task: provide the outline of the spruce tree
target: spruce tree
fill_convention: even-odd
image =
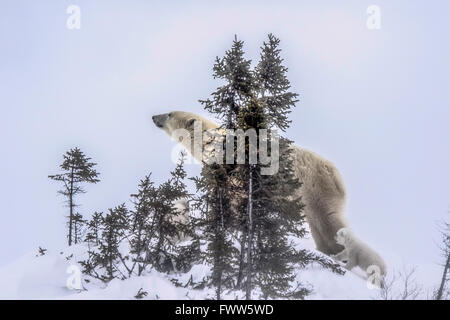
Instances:
[[[226,52],[224,57],[220,58],[216,57],[215,63],[213,67],[213,77],[225,81],[225,84],[212,93],[212,99],[200,100],[206,110],[224,120],[224,126],[230,129],[235,128],[237,116],[242,104],[248,97],[252,90],[252,84],[253,80],[252,73],[250,69],[251,61],[244,58],[244,53],[243,48],[244,42],[240,40],[235,36],[231,49]]]
[[[174,270],[176,266],[177,250],[176,243],[181,233],[186,231],[186,227],[182,222],[178,221],[176,217],[179,213],[173,204],[178,200],[188,197],[188,194],[184,180],[187,176],[183,166],[186,154],[182,154],[180,160],[177,164],[175,169],[171,173],[171,177],[160,185],[156,190],[156,195],[155,200],[152,204],[154,211],[154,220],[152,230],[152,238],[149,244],[149,249],[147,253],[147,259],[157,271],[164,272],[169,272]]]
[[[74,208],[77,206],[74,201],[75,196],[85,192],[82,186],[83,183],[96,183],[100,181],[98,178],[99,173],[94,168],[97,163],[90,162],[91,158],[86,157],[82,151],[78,147],[70,150],[63,156],[64,160],[60,167],[63,172],[59,174],[47,176],[53,180],[63,182],[63,189],[57,192],[67,198],[67,204],[69,208],[68,235],[68,245],[70,246],[74,239],[73,229],[74,215]]]
[[[245,59],[243,48],[244,42],[240,40],[235,36],[231,49],[227,51],[222,59],[217,57],[213,69],[213,77],[224,81],[223,85],[218,87],[216,91],[212,93],[212,99],[200,100],[206,110],[210,112],[215,116],[223,121],[222,127],[226,129],[236,129],[238,126],[238,118],[242,108],[251,97],[254,87],[254,78],[251,69],[251,60]],[[230,215],[230,224],[240,229],[241,233],[239,241],[240,245],[238,257],[236,263],[238,264],[237,271],[236,287],[240,287],[244,273],[245,245],[246,226],[243,222],[239,212],[245,209],[245,205],[240,198],[241,198],[244,191],[242,183],[240,183],[241,177],[234,179],[232,177],[240,174],[238,165],[234,164],[227,164],[226,163],[209,170],[205,170],[202,174],[203,179],[208,183],[213,183],[209,187],[209,195],[214,203],[218,201],[217,194],[224,194],[223,190],[227,190],[224,196],[229,199],[233,199],[233,202],[228,209],[232,214],[226,213]],[[215,182],[222,179],[220,192],[215,189]],[[225,180],[219,176],[225,174],[229,178]],[[208,175],[218,175],[215,178],[208,177]],[[204,186],[203,189],[208,191],[208,186]]]
[[[269,128],[274,127],[284,131],[289,127],[291,121],[288,118],[288,116],[297,101],[298,94],[290,91],[290,83],[286,75],[288,70],[283,64],[283,60],[280,55],[281,49],[279,48],[280,40],[272,34],[268,34],[268,42],[264,42],[261,51],[260,60],[255,69],[255,76],[258,90],[257,95],[264,109],[264,115]]]
[[[225,172],[233,191],[228,194],[232,212],[236,215],[229,217],[240,235],[240,247],[234,251],[233,265],[236,272],[236,287],[244,289],[246,299],[252,299],[254,289],[258,288],[262,298],[303,298],[310,291],[300,283],[295,283],[297,269],[315,261],[340,273],[338,267],[330,261],[303,250],[297,250],[290,239],[294,237],[300,238],[305,236],[304,217],[301,213],[303,206],[297,192],[301,185],[294,173],[291,152],[291,141],[281,137],[279,145],[278,171],[271,175],[263,175],[263,169],[269,167],[261,162],[262,150],[259,143],[263,130],[268,131],[268,141],[277,137],[276,129],[283,131],[289,127],[288,115],[297,101],[297,94],[289,91],[290,84],[286,76],[287,68],[282,65],[278,39],[270,34],[263,46],[260,60],[254,70],[250,70],[250,62],[244,58],[243,43],[235,39],[232,49],[221,59],[217,59],[214,68],[214,77],[223,79],[227,83],[212,94],[213,99],[201,101],[206,109],[225,121],[223,128],[241,129],[245,132],[253,131],[256,135],[257,146],[251,144],[250,138],[244,140],[245,158],[244,164],[226,165],[217,165],[215,170],[204,171],[202,183],[210,188],[203,187],[212,204],[221,199],[214,186],[221,173]],[[217,230],[217,220],[205,221],[211,230]],[[211,259],[221,247],[212,245],[210,255]],[[254,163],[251,158],[251,152],[256,152],[258,162]],[[270,155],[276,156],[276,150],[267,149]],[[214,208],[208,208],[209,213],[214,217]],[[216,237],[208,240],[213,243]],[[224,181],[220,186],[227,186]],[[245,84],[238,87],[236,83]],[[215,286],[221,283],[216,281]]]
[[[98,253],[95,254],[95,261],[100,268],[106,272],[102,276],[102,280],[106,282],[118,277],[122,279],[126,278],[119,266],[120,262],[125,263],[119,249],[120,245],[124,238],[126,231],[128,228],[128,217],[129,213],[124,203],[112,209],[109,209],[109,213],[104,216],[102,223],[102,232],[101,239],[99,242]]]
[[[85,241],[89,244],[88,258],[80,262],[84,273],[100,280],[107,282],[115,278],[125,279],[133,275],[141,276],[149,267],[161,272],[181,271],[185,272],[189,270],[193,263],[199,260],[199,239],[195,237],[192,224],[180,219],[178,210],[174,205],[178,200],[188,198],[185,182],[186,173],[183,167],[185,156],[184,152],[175,168],[171,173],[169,179],[156,187],[148,175],[139,183],[137,193],[131,195],[133,205],[133,209],[129,211],[124,204],[109,210],[108,214],[95,213],[89,222]],[[194,238],[183,245],[179,245],[181,235]]]
[[[134,210],[131,211],[130,218],[130,253],[134,256],[132,270],[133,270],[137,264],[137,274],[140,276],[150,262],[146,258],[148,247],[155,234],[155,206],[158,194],[153,182],[150,179],[150,174],[140,181],[137,193],[131,195],[134,206]]]
[[[83,218],[83,216],[79,213],[75,213],[73,216],[72,222],[73,226],[73,232],[74,244],[76,244],[82,241],[83,227],[86,222]]]
[[[265,175],[261,173],[262,166],[260,162],[253,164],[247,159],[246,165],[241,167],[242,175],[246,178],[247,200],[246,224],[247,228],[247,240],[246,299],[252,299],[252,291],[254,287],[259,287],[263,298],[276,297],[293,297],[298,298],[307,293],[306,289],[298,284],[293,292],[291,286],[295,279],[293,260],[296,254],[293,244],[287,239],[291,234],[301,238],[306,233],[303,227],[304,217],[300,214],[302,207],[297,191],[301,186],[300,182],[294,177],[290,145],[290,141],[283,139],[280,144],[278,172],[272,175]],[[297,94],[289,92],[290,84],[286,76],[287,69],[283,65],[280,57],[279,40],[269,33],[269,41],[263,44],[261,58],[254,72],[254,91],[251,98],[241,110],[239,118],[240,127],[246,130],[255,130],[259,142],[261,129],[284,130],[290,125],[287,115],[295,104]],[[261,159],[260,146],[257,150],[259,160]],[[275,132],[269,131],[269,141]],[[246,144],[247,157],[250,146]]]
[[[234,288],[235,284],[233,279],[235,272],[234,263],[233,259],[236,254],[236,250],[233,245],[232,231],[236,223],[231,209],[229,183],[229,178],[226,166],[215,164],[203,166],[200,178],[194,178],[196,185],[198,197],[196,198],[194,207],[201,212],[202,216],[196,223],[196,227],[201,230],[202,239],[207,241],[207,247],[202,257],[205,261],[212,265],[212,274],[209,280],[208,284],[216,288],[216,299],[220,300],[223,291],[227,288]]]
[[[98,245],[99,243],[99,236],[101,229],[100,230],[103,217],[103,213],[94,212],[94,213],[91,218],[87,223],[87,232],[85,237],[85,241],[89,244]]]

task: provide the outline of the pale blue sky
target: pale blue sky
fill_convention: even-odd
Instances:
[[[449,130],[450,112],[450,44],[448,40],[450,4],[443,1],[264,1],[195,1],[44,1],[2,1],[0,9],[0,94],[2,111],[0,121],[2,155],[0,161],[3,176],[0,182],[0,266],[39,246],[57,249],[65,244],[65,210],[62,206],[63,199],[56,197],[57,184],[50,182],[46,176],[57,171],[63,152],[77,145],[98,163],[102,182],[87,188],[88,193],[79,198],[80,212],[86,215],[127,201],[136,188],[139,179],[151,171],[157,182],[165,179],[173,166],[169,159],[173,143],[151,124],[151,115],[175,109],[204,113],[197,101],[206,97],[220,84],[211,77],[214,58],[228,49],[235,34],[246,42],[247,57],[257,60],[259,47],[269,31],[279,36],[293,89],[302,96],[292,115],[293,124],[286,135],[299,145],[315,151],[334,162],[343,175],[348,191],[347,217],[355,232],[391,261],[422,265],[425,270],[439,261],[437,222],[450,210]],[[66,9],[71,3],[81,7],[81,30],[68,30]],[[381,30],[368,30],[366,8],[372,4],[379,5],[381,10]],[[188,166],[189,174],[198,173],[199,167]],[[430,281],[438,278],[430,273]]]

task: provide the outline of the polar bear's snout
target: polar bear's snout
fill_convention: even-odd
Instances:
[[[152,116],[152,119],[156,126],[160,128],[163,128],[166,121],[167,121],[168,115],[169,114],[159,114],[161,115],[156,115]]]

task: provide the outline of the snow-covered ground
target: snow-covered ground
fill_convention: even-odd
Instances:
[[[48,251],[43,255],[39,255],[37,250],[24,256],[15,262],[0,268],[0,299],[133,299],[141,288],[148,294],[143,299],[205,299],[214,297],[213,289],[194,290],[175,286],[171,281],[173,276],[153,271],[141,277],[136,276],[126,280],[113,280],[108,285],[90,279],[89,284],[81,274],[84,290],[76,290],[67,288],[67,280],[77,276],[76,268],[70,266],[78,266],[77,261],[85,259],[87,248],[83,245],[76,245],[59,252]],[[365,282],[357,272],[348,272],[344,275],[338,275],[324,269],[317,265],[312,265],[303,270],[299,270],[298,280],[313,287],[313,293],[307,299],[373,299],[378,295],[377,289],[369,289]],[[195,281],[200,280],[209,274],[210,270],[207,265],[195,265],[189,272],[177,277],[181,283],[188,283],[190,276]],[[300,244],[305,248],[313,250],[314,246],[311,239],[303,239]],[[230,294],[224,294],[223,299],[237,299],[240,295],[234,292]]]

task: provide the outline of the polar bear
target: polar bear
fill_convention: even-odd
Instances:
[[[305,207],[304,212],[313,238],[317,249],[322,252],[329,255],[341,252],[345,248],[335,241],[336,232],[346,226],[343,214],[345,204],[346,194],[343,182],[339,173],[332,163],[312,152],[293,145],[294,151],[292,155],[294,162],[294,172],[297,177],[302,183],[297,195],[301,197]],[[185,147],[189,151],[193,150],[194,128],[195,124],[199,122],[204,133],[220,130],[217,124],[205,118],[193,113],[178,111],[171,111],[173,112],[153,116],[152,119],[156,126],[164,131],[170,136],[174,138]],[[178,129],[184,129],[190,132],[191,141],[174,134]],[[203,161],[196,154],[192,154],[199,162]]]
[[[342,261],[346,261],[345,268],[351,270],[355,267],[359,267],[367,273],[367,277],[374,276],[382,281],[386,273],[386,265],[381,256],[360,240],[347,228],[341,228],[336,234],[335,241],[345,248],[342,252],[332,256],[335,260]]]

